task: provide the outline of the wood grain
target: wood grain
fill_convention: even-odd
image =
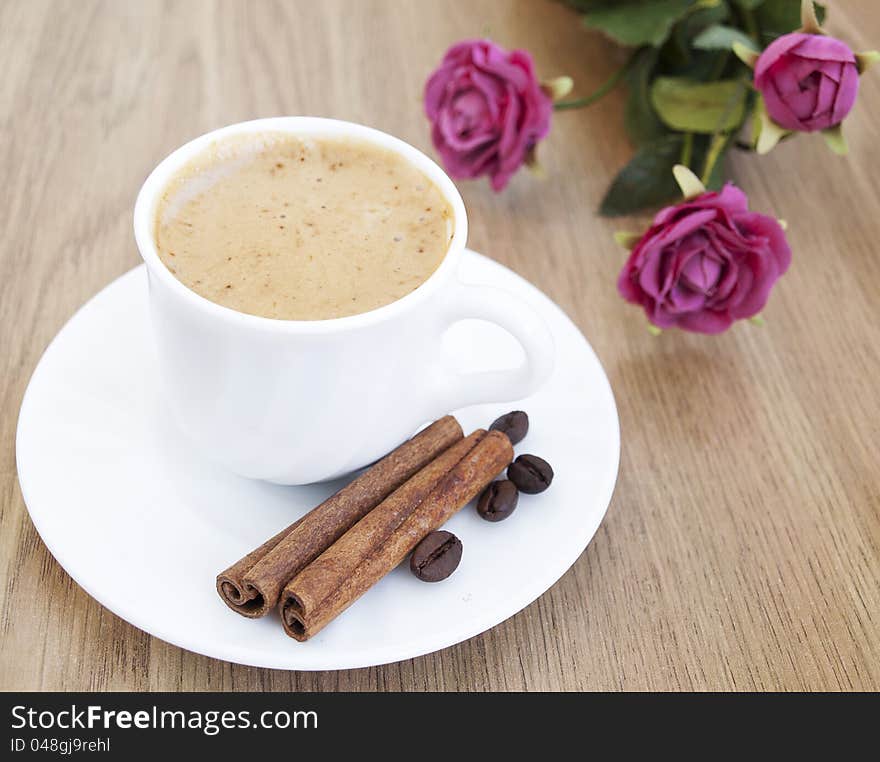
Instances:
[[[756,206],[788,220],[795,262],[772,296],[763,329],[741,324],[717,339],[674,333],[651,337],[639,312],[618,299],[614,283],[623,258],[610,234],[645,221],[604,221],[593,213],[610,178],[632,151],[621,129],[623,95],[618,91],[590,110],[558,114],[542,153],[547,179],[521,174],[501,196],[482,182],[460,183],[471,220],[471,244],[534,282],[566,310],[589,338],[608,370],[620,409],[623,447],[619,483],[607,518],[587,551],[557,585],[521,613],[485,634],[434,655],[377,668],[346,672],[290,673],[231,665],[180,650],[136,630],[92,601],[48,555],[29,519],[16,481],[14,440],[17,412],[30,374],[47,344],[80,304],[139,261],[131,234],[131,209],[139,185],[155,163],[184,141],[223,124],[262,116],[305,113],[365,122],[431,151],[419,93],[427,74],[451,42],[487,32],[500,43],[529,48],[544,76],[570,73],[584,94],[603,81],[622,53],[582,28],[567,8],[540,0],[357,0],[258,2],[57,2],[4,0],[0,5],[0,291],[0,485],[2,632],[0,688],[222,690],[880,689],[880,299],[878,128],[880,71],[863,77],[860,101],[846,125],[852,157],[837,159],[813,136],[791,141],[764,158],[738,154],[731,169]],[[880,19],[871,0],[832,3],[830,29],[861,49],[880,46]]]

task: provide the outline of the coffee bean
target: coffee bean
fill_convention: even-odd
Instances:
[[[530,454],[518,456],[515,461],[508,466],[507,473],[508,477],[520,491],[529,494],[535,494],[545,491],[550,485],[554,475],[553,470],[549,464],[541,458]]]
[[[426,582],[437,582],[446,579],[458,567],[462,554],[462,543],[455,535],[447,531],[434,531],[421,540],[414,550],[410,559],[410,569],[415,576]]]
[[[522,411],[512,411],[500,417],[494,421],[490,427],[490,430],[496,430],[506,434],[513,446],[523,440],[528,432],[529,426],[529,422],[528,415]]]
[[[487,521],[496,522],[504,520],[514,512],[518,502],[518,490],[511,480],[498,480],[491,483],[482,494],[478,502],[477,509],[478,514]]]

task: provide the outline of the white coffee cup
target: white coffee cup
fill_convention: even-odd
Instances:
[[[343,121],[306,117],[278,117],[235,124],[201,136],[173,152],[156,167],[140,190],[134,210],[134,236],[148,272],[150,307],[165,395],[179,427],[205,455],[243,476],[285,484],[302,484],[329,479],[365,466],[385,454],[427,422],[462,406],[520,399],[534,392],[547,378],[553,366],[553,341],[541,318],[529,306],[500,289],[460,284],[455,275],[466,244],[467,222],[463,201],[451,180],[432,160],[405,142],[374,129]],[[393,150],[410,161],[434,182],[453,208],[454,228],[449,250],[438,269],[417,289],[391,304],[360,314],[334,319],[307,321],[277,320],[241,313],[207,300],[184,286],[159,259],[154,239],[156,206],[168,181],[186,163],[218,139],[235,134],[279,131],[310,137],[348,136]],[[495,322],[515,337],[525,350],[525,363],[516,369],[462,374],[449,367],[440,346],[446,328],[469,317]]]

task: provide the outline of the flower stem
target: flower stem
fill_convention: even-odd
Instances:
[[[712,70],[708,81],[713,81],[721,78],[721,76],[730,58],[731,52],[726,50],[723,55],[719,56],[718,60]]]
[[[558,102],[554,104],[554,110],[568,110],[582,108],[589,106],[598,101],[613,90],[622,80],[629,68],[635,56],[632,56],[616,71],[596,90],[591,94],[587,96],[572,100]]]
[[[745,29],[747,33],[755,42],[758,46],[759,51],[762,48],[760,36],[760,32],[754,12],[749,8],[742,5],[737,5],[740,12]]]
[[[684,135],[680,159],[680,164],[681,164],[689,168],[691,163],[693,151],[693,143],[694,137],[693,133],[687,132]]]
[[[708,150],[701,179],[704,185],[709,186],[712,173],[719,158],[722,154],[726,145],[729,135],[725,133],[716,133],[713,137]]]

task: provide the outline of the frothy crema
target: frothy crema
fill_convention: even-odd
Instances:
[[[320,320],[362,313],[396,301],[418,287],[438,268],[446,253],[453,230],[452,209],[438,188],[402,155],[368,142],[341,138],[304,138],[284,133],[261,133],[222,139],[182,168],[168,183],[159,201],[155,224],[155,240],[161,260],[180,282],[205,298],[240,312],[285,320]]]

